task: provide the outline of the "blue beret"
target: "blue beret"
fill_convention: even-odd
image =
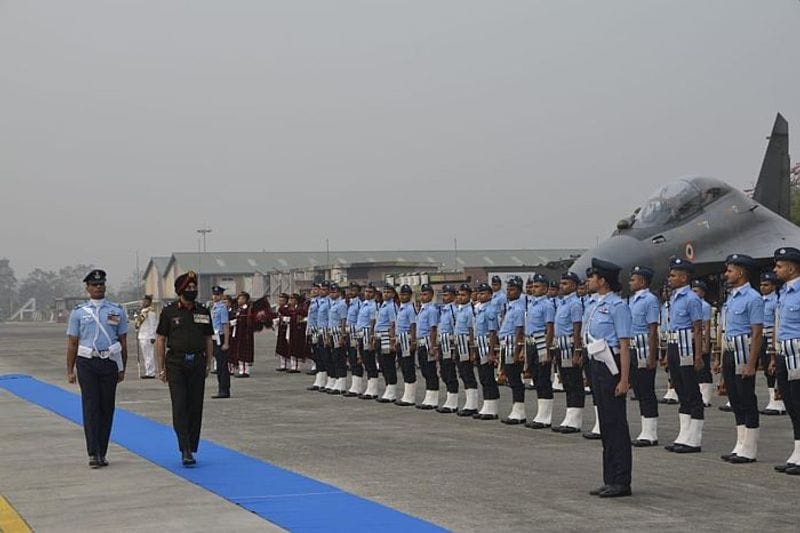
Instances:
[[[728,256],[725,261],[726,264],[730,264],[740,266],[746,269],[750,270],[754,269],[757,265],[755,261],[751,256],[743,254],[736,254],[736,253]]]
[[[491,283],[502,283],[501,277],[497,275],[493,275],[491,279]]]
[[[330,288],[331,284],[331,282],[327,280],[325,280],[320,283],[320,287],[325,288]]]
[[[652,280],[654,276],[654,270],[647,266],[635,265],[631,271],[631,275],[639,275],[643,277],[648,280]]]
[[[706,292],[708,292],[708,285],[702,280],[698,279],[693,281],[691,285],[692,285],[693,288],[699,288]]]
[[[408,284],[403,284],[400,288],[400,293],[403,294],[412,294],[413,292],[411,288]]]
[[[360,289],[361,287],[362,286],[358,283],[354,281],[349,283],[349,287],[352,288]]]
[[[334,282],[330,282],[328,286],[331,290],[339,290],[340,287],[339,287],[338,283]]]
[[[387,282],[383,285],[384,290],[391,290],[396,292],[395,286]]]
[[[558,288],[559,286],[559,284],[557,280],[551,280],[548,285],[549,285],[550,288]]]
[[[422,293],[423,292],[433,292],[433,289],[431,285],[426,283],[427,284],[423,284],[420,289]]]
[[[443,292],[448,293],[453,293],[457,292],[454,286],[450,284],[445,284],[443,287]]]
[[[217,295],[222,294],[225,292],[225,288],[224,288],[220,286],[216,285],[211,288],[211,290],[212,294],[216,294]]]
[[[669,266],[670,270],[681,270],[690,273],[692,273],[694,269],[693,265],[690,261],[677,257],[670,260]]]
[[[477,290],[480,292],[491,291],[491,286],[487,283],[483,282],[478,285]]]
[[[471,292],[471,286],[467,283],[463,283],[459,286],[459,290],[463,290],[469,292]]]
[[[774,260],[777,261],[792,261],[790,262],[800,263],[800,252],[797,248],[791,247],[784,247],[777,249],[774,253]]]

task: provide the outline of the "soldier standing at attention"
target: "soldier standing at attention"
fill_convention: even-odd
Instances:
[[[175,291],[180,299],[162,310],[157,330],[156,353],[159,365],[159,377],[162,382],[168,383],[172,405],[173,426],[177,436],[178,444],[184,466],[194,465],[196,461],[192,454],[197,452],[199,442],[202,418],[205,379],[209,373],[214,346],[213,339],[214,330],[209,310],[195,301],[197,297],[197,274],[190,271],[175,279]]]
[[[596,304],[589,310],[586,320],[588,341],[587,352],[591,361],[592,389],[597,407],[603,448],[603,486],[589,493],[601,497],[622,497],[631,495],[631,480],[632,466],[631,443],[626,413],[626,396],[629,386],[630,359],[629,346],[632,319],[630,309],[615,292],[620,291],[619,275],[620,267],[610,262],[592,258],[592,275],[588,278],[589,290],[597,293]]]
[[[105,300],[106,282],[106,272],[98,269],[90,272],[83,280],[90,300],[78,306],[71,312],[67,330],[67,379],[69,383],[79,382],[81,392],[83,423],[90,468],[107,466],[106,454],[112,426],[117,383],[124,380],[127,357],[127,337],[128,325],[126,313],[120,305]],[[77,365],[77,378],[75,373]]]
[[[144,375],[140,375],[140,379],[154,379],[156,376],[154,346],[155,340],[155,331],[157,324],[157,317],[152,306],[153,299],[151,295],[145,295],[142,300],[142,308],[135,320],[135,326],[138,331],[137,338],[139,344],[139,348],[144,365]]]
[[[227,306],[223,298],[225,289],[219,285],[212,288],[212,296],[213,304],[211,312],[212,316],[212,322],[214,333],[214,356],[217,366],[218,393],[211,397],[215,399],[230,398],[230,374],[228,362],[228,356],[230,332],[229,317]]]
[[[668,451],[679,453],[697,453],[701,451],[702,430],[704,422],[704,408],[697,378],[697,372],[703,367],[702,350],[702,305],[699,298],[690,288],[690,284],[693,267],[691,263],[681,258],[676,258],[670,261],[668,280],[672,290],[669,305],[669,331],[667,335],[667,362],[671,379],[679,399],[679,433],[673,444],[665,446]]]

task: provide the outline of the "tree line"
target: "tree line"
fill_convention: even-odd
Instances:
[[[86,296],[83,278],[94,266],[82,264],[62,267],[57,270],[36,268],[19,281],[9,259],[3,257],[0,261],[0,320],[5,320],[30,298],[35,298],[39,311],[52,309],[57,298]],[[134,272],[132,273],[118,285],[108,285],[107,297],[119,302],[133,301],[141,297],[138,281]]]

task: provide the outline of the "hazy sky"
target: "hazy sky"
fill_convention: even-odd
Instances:
[[[0,0],[0,255],[9,257],[19,276],[33,268],[92,262],[107,267],[117,280],[132,271],[137,249],[143,266],[149,256],[197,250],[197,228],[208,222],[210,251],[324,249],[326,236],[334,249],[450,248],[456,235],[461,248],[589,247],[664,181],[692,173],[720,177],[741,188],[754,183],[776,111],[789,119],[792,153],[800,153],[800,3],[796,0],[467,1],[309,0],[62,1]]]

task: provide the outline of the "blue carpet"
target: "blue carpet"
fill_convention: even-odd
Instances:
[[[256,514],[261,517],[290,531],[305,532],[332,531],[408,532],[412,531],[435,532],[446,531],[438,526],[341,490],[335,487],[272,465],[268,463],[206,440],[201,441],[198,465],[192,468],[182,468],[173,428],[117,407],[111,438],[113,442],[189,481]],[[25,375],[0,375],[0,387],[28,401],[51,411],[77,424],[82,424],[81,403],[78,395]]]

